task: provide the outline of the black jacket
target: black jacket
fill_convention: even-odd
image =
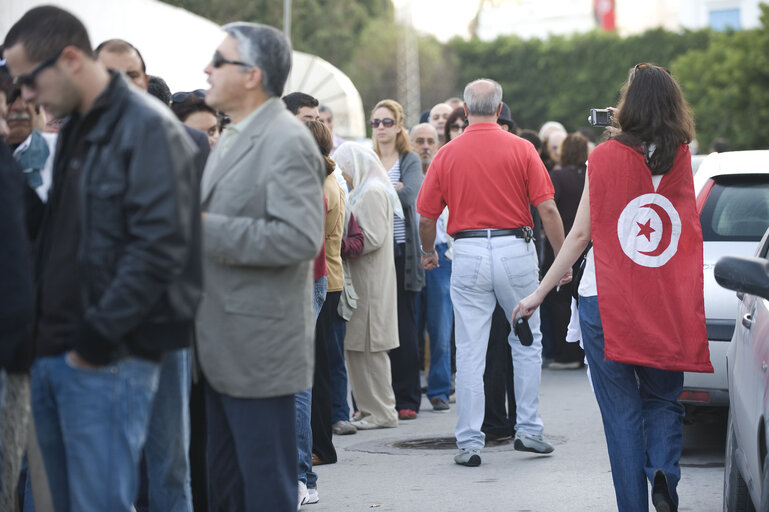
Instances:
[[[104,95],[107,105],[94,125],[83,134],[80,191],[80,236],[77,256],[85,318],[72,344],[79,354],[92,363],[103,364],[128,354],[152,357],[163,351],[188,346],[192,337],[194,317],[201,291],[202,280],[198,170],[196,166],[197,150],[182,126],[169,110],[145,94],[130,88],[120,75],[114,74]],[[57,149],[54,171],[68,164],[66,147]],[[69,140],[66,123],[58,141]]]
[[[31,362],[32,348],[31,331],[33,307],[33,294],[32,269],[23,212],[24,192],[27,187],[25,179],[6,144],[0,140],[0,368],[12,372],[27,371]]]

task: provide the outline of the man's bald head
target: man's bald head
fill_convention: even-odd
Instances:
[[[429,165],[438,147],[438,134],[435,128],[430,123],[422,123],[413,127],[411,131],[411,138],[412,146],[419,155],[423,165]]]
[[[478,79],[468,84],[464,91],[464,99],[469,116],[479,116],[486,117],[498,115],[501,105],[503,92],[500,84],[493,80],[489,79]]]
[[[148,77],[146,74],[146,65],[139,51],[131,44],[121,39],[111,39],[102,43],[96,48],[95,52],[97,59],[109,69],[125,72],[134,84],[141,89],[147,90],[148,86]]]
[[[432,107],[429,116],[429,124],[433,126],[437,132],[442,144],[445,124],[453,110],[450,105],[443,103],[439,103]]]

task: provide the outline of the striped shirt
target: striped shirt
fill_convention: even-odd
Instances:
[[[394,239],[395,243],[406,243],[406,229],[404,220],[394,215],[393,229]],[[392,184],[395,187],[398,182],[401,181],[400,160],[399,158],[388,172],[388,175]]]

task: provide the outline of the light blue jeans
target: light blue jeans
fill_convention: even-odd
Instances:
[[[425,318],[426,329],[429,335],[430,345],[430,366],[428,376],[427,398],[431,400],[437,397],[442,398],[448,402],[451,385],[451,336],[454,319],[450,291],[450,286],[452,267],[452,261],[444,257],[448,248],[448,244],[436,244],[435,249],[439,258],[439,267],[434,269],[425,271],[425,286],[419,293],[417,300],[417,326],[422,325],[421,317]]]
[[[646,512],[648,508],[648,481],[652,483],[655,470],[662,470],[666,475],[670,496],[678,503],[676,488],[680,478],[679,460],[682,452],[682,425],[685,407],[677,400],[683,388],[683,373],[621,363],[605,359],[603,330],[596,296],[579,298],[580,324],[594,390],[601,411],[619,512]]]
[[[295,394],[297,443],[298,455],[298,469],[299,481],[305,482],[308,488],[315,488],[317,484],[317,474],[312,471],[312,448],[313,444],[311,422],[312,388]],[[327,289],[327,276],[323,276],[314,282],[313,307],[316,321],[325,300]]]
[[[451,295],[455,317],[456,367],[456,405],[458,416],[455,434],[460,449],[481,449],[484,445],[485,437],[481,430],[485,408],[483,377],[492,316],[497,300],[509,319],[517,303],[535,290],[538,284],[538,264],[534,244],[512,236],[458,239],[454,244],[454,256],[451,280]],[[538,411],[538,396],[541,377],[541,338],[539,315],[535,312],[528,320],[534,339],[532,346],[524,347],[512,331],[507,341],[511,346],[516,404],[516,432],[542,434],[543,424]]]
[[[84,369],[72,366],[62,355],[38,359],[32,367],[32,405],[37,435],[45,466],[52,500],[58,512],[128,512],[138,492],[138,475],[142,449],[145,441],[152,402],[158,386],[159,364],[139,358],[129,357],[112,364],[94,369]]]
[[[190,471],[189,454],[190,432],[189,398],[191,381],[190,372],[190,357],[189,348],[166,352],[161,363],[158,388],[153,404],[144,452],[146,460],[148,486],[149,508],[150,512],[192,512],[192,499],[190,483]]]

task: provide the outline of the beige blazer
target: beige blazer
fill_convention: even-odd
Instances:
[[[357,307],[348,323],[345,340],[345,350],[379,352],[399,347],[397,312],[397,290],[393,246],[393,210],[392,205],[385,191],[378,187],[370,187],[350,208],[355,217],[364,236],[364,248],[360,257],[349,261],[349,267],[354,287],[359,297]]]
[[[280,99],[272,98],[262,106],[226,152],[218,154],[215,146],[204,172],[201,193],[201,206],[206,215],[203,225],[203,252],[204,292],[197,318],[196,351],[201,370],[212,387],[222,393],[241,398],[262,398],[289,395],[312,387],[314,319],[312,308],[312,261],[319,251],[323,238],[324,207],[322,189],[325,170],[320,153],[308,129],[289,113]]]

